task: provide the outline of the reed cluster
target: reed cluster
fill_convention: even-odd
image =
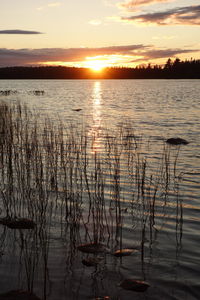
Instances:
[[[171,148],[164,143],[159,155],[154,163],[154,168],[151,167],[151,159],[148,152],[144,150],[145,142],[128,126],[120,126],[112,135],[106,130],[101,131],[98,148],[94,148],[96,137],[95,132],[92,136],[87,129],[78,128],[69,124],[65,124],[60,120],[56,123],[45,117],[40,118],[38,114],[21,103],[10,104],[0,103],[0,208],[2,217],[12,219],[26,218],[34,221],[37,225],[31,236],[27,237],[20,235],[20,246],[26,253],[25,270],[32,270],[28,277],[28,289],[33,290],[34,266],[39,254],[43,257],[44,267],[44,280],[47,281],[48,252],[51,232],[60,232],[63,239],[66,243],[67,255],[70,263],[75,255],[77,245],[84,242],[103,243],[112,251],[124,248],[124,236],[127,230],[132,231],[137,230],[137,235],[132,235],[132,246],[141,246],[141,259],[144,260],[144,244],[147,233],[151,242],[156,231],[163,225],[165,217],[169,211],[171,190],[178,195],[178,185],[182,175],[177,170],[179,147],[172,153]],[[177,230],[181,228],[182,212],[182,204],[177,195],[176,209],[177,215]],[[36,247],[37,256],[29,257],[31,247]]]

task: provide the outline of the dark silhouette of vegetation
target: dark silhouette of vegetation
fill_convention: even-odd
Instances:
[[[23,67],[10,67],[0,68],[0,79],[200,79],[200,60],[194,60],[194,59],[182,61],[178,58],[173,61],[169,58],[164,66],[147,64],[147,66],[138,66],[134,68],[116,67],[110,67],[106,68],[101,72],[96,72],[88,68],[79,68],[73,67],[55,66]]]
[[[183,208],[182,192],[186,186],[182,183],[183,171],[178,159],[181,145],[171,145],[160,142],[161,149],[156,154],[152,152],[149,139],[145,140],[139,135],[135,135],[135,128],[127,123],[111,131],[105,128],[98,132],[100,151],[93,145],[97,135],[80,124],[80,128],[58,118],[54,120],[19,102],[0,102],[0,239],[1,279],[6,275],[0,284],[0,299],[14,300],[87,299],[85,295],[91,295],[90,299],[121,299],[121,289],[137,292],[145,292],[150,286],[148,279],[155,288],[158,271],[168,270],[169,262],[173,265],[177,262],[179,249],[182,248]],[[161,237],[165,236],[170,217],[170,229],[167,241],[171,240],[170,248],[166,248]],[[158,269],[157,259],[159,259],[158,244],[162,252],[163,265]],[[166,281],[158,286],[162,294],[166,285]],[[123,271],[121,263],[126,263],[127,272]],[[173,260],[169,261],[169,249],[172,257]],[[126,278],[126,273],[135,276]],[[154,263],[157,271],[154,277]],[[175,285],[175,289],[179,292],[180,288]],[[85,270],[88,266],[91,270]],[[181,288],[186,286],[180,284]],[[176,255],[173,251],[174,246]]]

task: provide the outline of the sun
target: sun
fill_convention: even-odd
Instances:
[[[99,64],[98,63],[94,64],[94,65],[90,67],[93,71],[97,71],[98,72],[102,70],[104,68]]]
[[[104,68],[106,67],[105,61],[99,60],[92,60],[87,62],[87,67],[94,71],[99,72],[101,72],[103,69]]]

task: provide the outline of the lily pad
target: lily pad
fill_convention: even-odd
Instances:
[[[135,249],[118,249],[120,250],[116,250],[114,253],[114,256],[118,257],[129,256],[133,253],[135,253],[139,251]]]
[[[11,291],[3,294],[0,294],[0,300],[7,300],[5,299],[10,300],[40,300],[40,298],[39,298],[35,295],[27,291],[19,290],[13,290],[15,291]]]
[[[186,145],[190,143],[184,139],[180,138],[170,138],[166,140],[166,144],[167,143],[171,145]]]
[[[99,253],[104,253],[108,251],[105,245],[104,245],[100,243],[89,243],[87,244],[83,244],[78,246],[77,249],[82,252],[89,253],[94,253],[92,254]]]
[[[144,281],[137,280],[131,279],[125,279],[120,283],[120,287],[124,288],[122,289],[131,290],[137,292],[144,292],[149,288],[150,284]]]

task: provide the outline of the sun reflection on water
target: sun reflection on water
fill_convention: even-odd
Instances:
[[[94,153],[100,151],[101,147],[101,143],[102,121],[101,113],[102,109],[102,91],[101,82],[99,81],[95,81],[94,83],[92,95],[92,119],[93,117],[92,126],[90,132],[91,137],[92,135],[92,153]]]

